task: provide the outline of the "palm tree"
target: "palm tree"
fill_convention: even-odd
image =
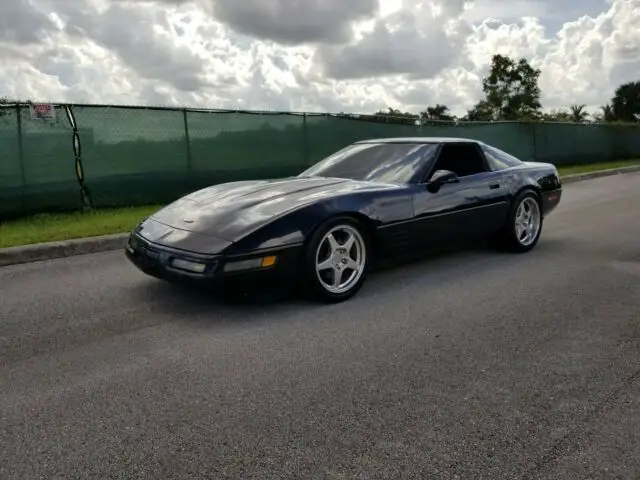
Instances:
[[[605,122],[608,122],[615,121],[615,115],[613,110],[613,106],[611,104],[607,104],[603,106],[601,106],[602,113],[602,117]]]
[[[448,121],[452,121],[456,118],[450,112],[448,107],[444,105],[438,104],[432,107],[427,107],[426,111],[421,112],[420,116],[423,121],[432,120]]]
[[[573,104],[570,108],[571,121],[578,123],[582,123],[588,118],[589,114],[585,109],[586,105],[577,105]]]

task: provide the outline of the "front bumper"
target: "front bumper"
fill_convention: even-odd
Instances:
[[[544,216],[548,215],[556,209],[559,204],[561,200],[562,194],[562,188],[560,187],[551,191],[545,192],[542,196],[542,212]]]
[[[215,287],[228,286],[247,286],[251,283],[267,283],[289,281],[295,277],[298,271],[299,257],[302,245],[292,245],[266,250],[254,251],[232,256],[220,255],[207,255],[170,248],[149,241],[134,232],[130,236],[124,251],[128,259],[143,272],[150,276],[171,282]],[[232,271],[225,270],[227,265],[242,261],[276,256],[275,264],[265,267],[255,267]],[[181,262],[193,262],[200,265],[204,265],[202,271],[198,272],[177,268],[174,264],[175,259]]]

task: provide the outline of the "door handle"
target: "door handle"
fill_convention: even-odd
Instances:
[[[497,189],[501,186],[500,185],[499,183],[491,183],[490,185],[489,183],[489,188],[492,189]]]

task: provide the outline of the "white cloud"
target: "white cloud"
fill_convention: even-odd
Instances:
[[[463,18],[474,23],[481,23],[488,19],[496,19],[505,22],[515,21],[524,17],[532,17],[541,18],[548,15],[549,3],[524,0],[510,0],[507,2],[498,2],[494,0],[479,0],[468,7],[463,14]]]
[[[323,65],[325,74],[330,77],[338,79],[360,79],[392,75],[408,75],[415,79],[428,79],[433,78],[449,65],[455,63],[467,33],[466,24],[457,19],[455,15],[445,12],[437,5],[425,3],[402,9],[377,20],[370,31],[364,33],[360,38],[348,45],[324,46],[318,49],[317,61]]]
[[[388,107],[417,110],[435,103],[448,104],[455,113],[462,113],[481,97],[481,82],[494,52],[527,57],[533,65],[542,69],[541,86],[545,106],[555,108],[582,102],[593,108],[606,103],[619,83],[640,78],[640,0],[589,0],[567,3],[548,0],[405,0],[311,1],[302,11],[294,0],[257,0],[251,2],[200,0],[14,0],[0,3],[0,94],[23,99],[101,103],[180,104],[227,108],[367,112]]]

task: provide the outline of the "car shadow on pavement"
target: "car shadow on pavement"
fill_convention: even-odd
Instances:
[[[232,319],[248,320],[257,314],[262,314],[267,310],[274,313],[295,308],[296,304],[302,305],[307,303],[287,287],[237,290],[213,291],[186,285],[176,285],[156,279],[147,279],[135,287],[137,296],[146,302],[150,302],[154,310],[187,320],[209,317],[211,313],[228,316]]]
[[[159,311],[184,318],[197,317],[215,312],[240,319],[267,311],[272,314],[294,311],[301,307],[322,312],[327,305],[313,303],[300,295],[292,285],[268,285],[240,290],[215,291],[188,286],[171,284],[160,280],[149,279],[149,281],[140,283],[138,292],[144,301],[152,302]],[[383,290],[388,293],[395,289],[402,291],[402,283],[427,280],[436,274],[441,282],[443,271],[451,272],[453,279],[465,274],[464,266],[480,260],[495,265],[492,260],[510,258],[509,262],[528,262],[531,255],[542,254],[554,254],[559,250],[566,250],[566,242],[563,238],[543,239],[532,253],[521,255],[497,251],[485,245],[471,245],[454,246],[435,252],[422,253],[403,259],[397,259],[392,262],[379,264],[371,271],[366,287],[348,302],[356,302],[360,299],[366,299]]]
[[[185,285],[171,284],[155,278],[139,284],[141,298],[156,303],[158,308],[178,314],[197,314],[207,311],[223,309],[228,312],[251,314],[257,311],[263,311],[266,306],[270,309],[286,306],[288,308],[304,305],[306,309],[315,305],[319,308],[325,306],[307,300],[291,285],[263,285],[251,288],[217,291]],[[394,282],[392,278],[424,275],[426,267],[432,262],[442,258],[451,257],[462,262],[465,255],[486,250],[482,247],[466,248],[423,254],[416,258],[395,260],[390,264],[378,264],[372,270],[368,281],[376,284],[383,283],[385,289],[393,289]],[[355,301],[359,295],[348,301]],[[385,277],[390,277],[389,281],[385,281]]]

